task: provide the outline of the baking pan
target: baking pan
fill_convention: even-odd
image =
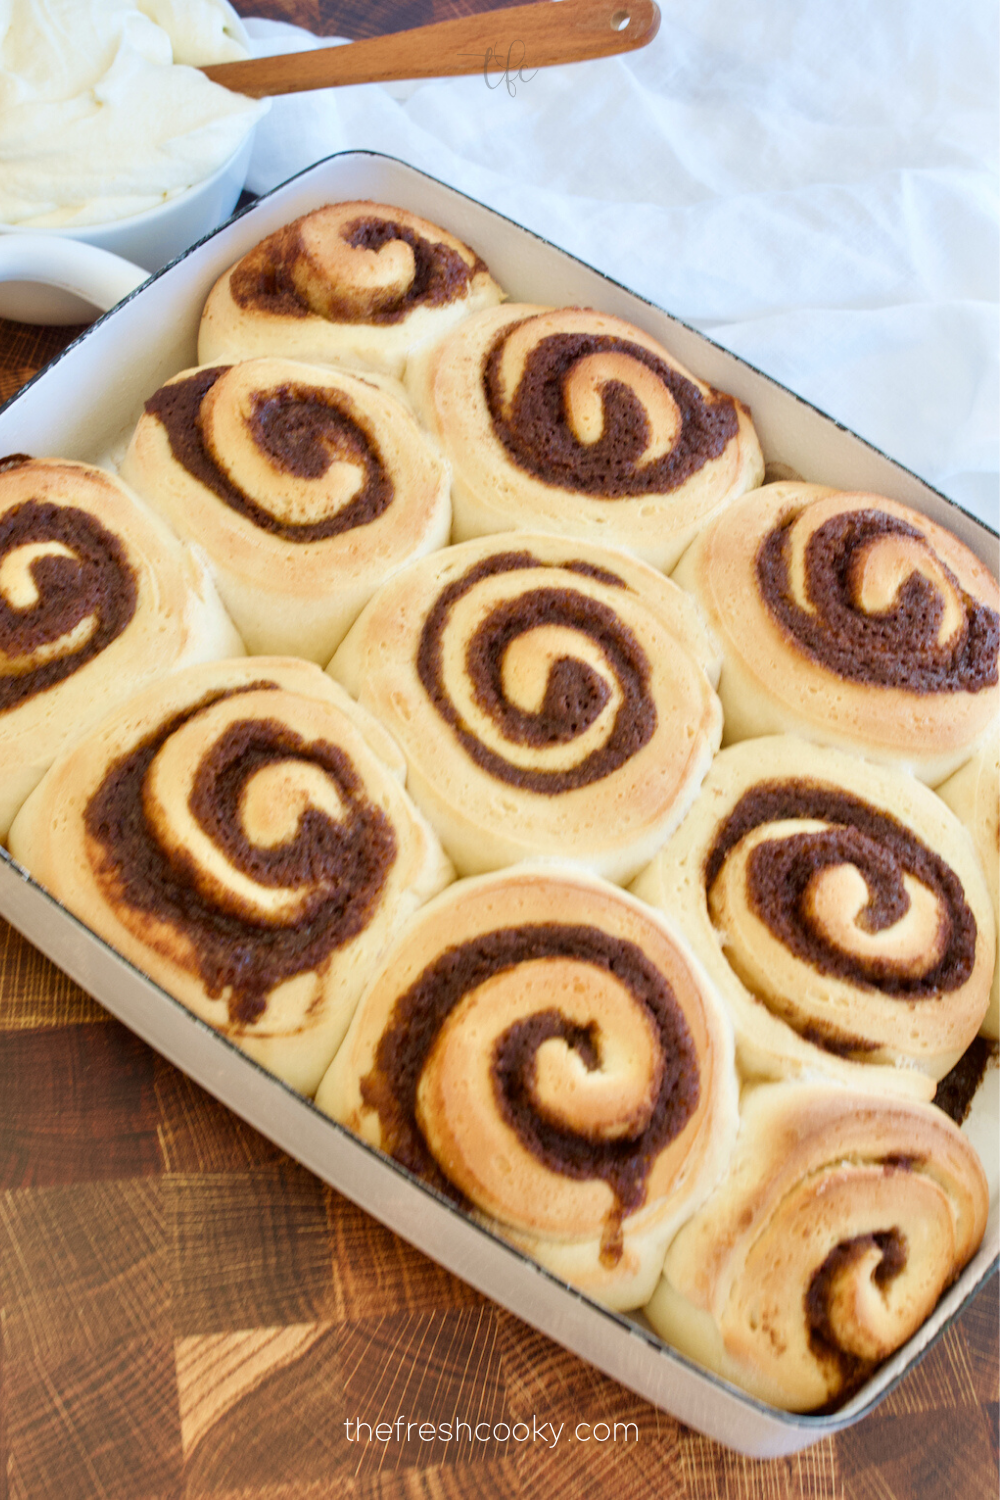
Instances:
[[[1000,1240],[1000,1072],[988,1069],[963,1127],[984,1161],[992,1203],[983,1246],[920,1330],[843,1408],[828,1416],[793,1415],[766,1406],[670,1350],[639,1316],[612,1312],[564,1284],[324,1115],[199,1020],[71,916],[0,849],[0,913],[121,1021],[284,1150],[419,1249],[532,1325],[690,1426],[752,1458],[792,1453],[859,1420],[881,1399],[963,1307],[996,1262]],[[663,311],[514,223],[398,160],[355,150],[319,162],[266,196],[182,255],[96,323],[0,410],[0,450],[104,462],[121,451],[146,397],[171,375],[194,364],[200,307],[217,276],[267,234],[326,201],[367,198],[405,207],[439,223],[476,248],[514,300],[557,305],[587,305],[622,316],[657,337],[701,378],[748,403],[768,462],[840,488],[876,491],[910,505],[952,529],[996,573],[998,540],[987,527],[835,421]]]

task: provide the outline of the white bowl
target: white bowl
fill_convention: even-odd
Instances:
[[[29,323],[60,324],[91,321],[97,312],[105,311],[137,285],[229,217],[243,189],[255,134],[252,128],[236,151],[213,175],[155,207],[123,219],[75,228],[41,229],[0,223],[0,317]]]
[[[122,219],[76,227],[41,228],[0,222],[0,317],[28,323],[61,324],[92,321],[96,313],[106,311],[138,284],[227,219],[235,206],[246,180],[255,130],[253,126],[230,157],[212,175],[154,207]],[[227,0],[220,0],[230,30],[245,47],[251,46],[241,18]],[[94,247],[101,255],[74,250],[74,245]]]

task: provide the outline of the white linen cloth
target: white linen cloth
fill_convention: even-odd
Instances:
[[[247,186],[260,193],[334,150],[368,147],[400,158],[506,214],[688,322],[816,404],[996,528],[998,521],[998,256],[996,7],[987,0],[729,0],[660,0],[662,24],[654,43],[634,54],[512,77],[510,91],[499,74],[429,81],[356,87],[277,98],[260,126]],[[247,25],[257,55],[332,43],[279,23],[251,19]]]

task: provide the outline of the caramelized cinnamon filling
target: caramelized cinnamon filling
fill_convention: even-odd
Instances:
[[[922,540],[922,533],[902,519],[876,510],[862,510],[832,518],[816,529],[805,549],[805,588],[813,611],[804,610],[792,597],[789,579],[790,529],[797,517],[772,530],[759,545],[755,568],[762,599],[770,612],[801,650],[829,671],[846,680],[918,693],[978,692],[997,683],[1000,616],[960,588],[957,580],[941,565],[964,608],[964,626],[944,642],[938,639],[946,606],[940,592],[928,578],[916,570],[902,583],[889,610],[869,613],[855,599],[853,575],[855,557],[879,537],[894,536]]]
[[[541,339],[528,356],[522,376],[506,413],[499,375],[504,343],[520,322],[505,329],[487,356],[482,378],[494,431],[516,465],[546,483],[610,500],[669,492],[678,488],[710,460],[718,457],[739,431],[734,398],[714,392],[707,401],[696,385],[642,346],[617,337],[577,333],[555,334]],[[609,380],[602,386],[603,428],[595,443],[582,443],[574,434],[567,417],[563,386],[576,361],[596,353],[623,352],[649,369],[668,389],[681,414],[680,432],[667,453],[647,463],[639,463],[649,441],[650,426],[640,399],[623,381]]]
[[[396,1001],[389,1022],[379,1042],[372,1070],[360,1084],[363,1102],[378,1113],[385,1149],[413,1172],[458,1202],[466,1201],[442,1173],[424,1141],[415,1116],[420,1075],[442,1025],[461,999],[497,974],[538,958],[571,959],[612,973],[647,1014],[659,1038],[660,1055],[654,1104],[632,1132],[609,1141],[583,1137],[548,1119],[535,1100],[535,1058],[541,1043],[558,1035],[579,1054],[589,1070],[599,1065],[599,1027],[582,1027],[553,1010],[530,1016],[510,1027],[496,1042],[491,1069],[497,1106],[526,1149],[551,1170],[578,1180],[602,1178],[614,1192],[615,1208],[603,1234],[602,1261],[613,1265],[621,1257],[621,1221],[645,1202],[647,1176],[655,1159],[681,1132],[697,1109],[700,1087],[697,1055],[689,1028],[669,983],[638,946],[587,925],[540,923],[498,929],[444,950]]]
[[[861,1386],[881,1361],[862,1358],[840,1344],[830,1316],[830,1302],[837,1283],[857,1261],[876,1247],[882,1256],[872,1272],[872,1281],[882,1291],[907,1267],[907,1242],[901,1231],[894,1229],[857,1236],[836,1245],[811,1278],[804,1299],[810,1349],[820,1361],[836,1367],[838,1374],[837,1402],[843,1401]],[[909,1170],[909,1165],[900,1168],[894,1160],[883,1163],[887,1170]]]
[[[74,507],[29,499],[0,515],[0,562],[21,547],[52,542],[68,548],[73,555],[41,555],[30,564],[30,574],[38,594],[37,602],[25,608],[15,608],[0,592],[0,650],[6,658],[27,657],[26,669],[0,672],[0,714],[65,680],[107,648],[129,626],[138,603],[138,583],[121,541],[87,512]],[[85,620],[94,621],[85,641],[33,666],[29,665],[31,654],[67,635]]]
[[[144,811],[143,782],[154,757],[171,735],[205,708],[233,694],[218,693],[175,716],[110,768],[86,807],[85,822],[101,880],[113,900],[170,927],[189,944],[192,962],[213,999],[225,995],[231,1022],[249,1024],[265,1013],[268,993],[282,981],[317,968],[332,951],[346,944],[369,924],[396,856],[396,838],[388,817],[365,796],[364,787],[348,756],[338,746],[322,741],[307,743],[276,720],[238,722],[204,753],[189,803],[199,823],[236,867],[263,884],[279,886],[315,884],[318,892],[291,926],[266,925],[215,906],[193,886],[182,855],[171,858],[158,842]],[[314,807],[304,810],[292,841],[268,849],[252,846],[243,832],[239,809],[245,786],[263,766],[292,759],[320,767],[335,785],[345,811],[339,820]],[[237,692],[276,686],[262,681]]]
[[[894,818],[846,792],[801,780],[760,783],[742,796],[720,830],[705,862],[705,890],[710,891],[730,850],[756,827],[787,819],[820,819],[833,825],[828,830],[779,838],[759,844],[748,862],[749,899],[755,914],[788,950],[823,973],[905,1000],[925,999],[960,988],[973,972],[978,928],[958,878],[944,860]],[[858,922],[873,933],[893,925],[910,908],[902,877],[908,873],[934,892],[947,915],[947,938],[941,960],[921,975],[894,970],[891,961],[841,951],[826,939],[811,920],[806,899],[807,887],[818,869],[843,863],[855,865],[864,876],[870,898]],[[825,1047],[830,1041],[815,1037]]]
[[[967,1117],[977,1091],[989,1067],[997,1064],[998,1052],[998,1042],[978,1035],[952,1069],[938,1083],[933,1102],[949,1116],[957,1125],[961,1125]]]
[[[275,468],[300,478],[321,479],[336,454],[362,466],[366,477],[361,490],[345,505],[321,521],[296,523],[281,520],[246,494],[217,465],[203,443],[199,415],[202,399],[229,366],[218,366],[162,387],[145,404],[145,410],[164,425],[175,460],[229,507],[261,529],[291,542],[306,543],[326,539],[374,521],[392,504],[394,485],[385,469],[376,442],[337,402],[336,390],[287,384],[257,394],[248,435]]]
[[[442,306],[465,295],[471,278],[487,268],[479,257],[471,267],[457,250],[443,243],[431,243],[406,225],[370,216],[361,217],[340,228],[340,236],[350,247],[376,251],[392,240],[404,241],[414,252],[415,272],[411,285],[387,306],[376,291],[365,305],[359,307],[356,291],[340,299],[332,287],[328,315],[329,321],[389,325],[403,320],[416,306]],[[316,315],[296,288],[290,269],[304,251],[297,221],[265,239],[238,263],[230,278],[231,295],[239,307],[279,316],[303,317]]]
[[[553,796],[609,776],[646,744],[655,731],[658,716],[648,687],[649,662],[633,633],[608,605],[567,588],[538,588],[495,607],[479,626],[467,646],[466,665],[477,702],[507,741],[540,747],[569,742],[586,730],[609,700],[609,688],[600,675],[584,662],[563,657],[552,666],[541,708],[533,714],[506,700],[502,683],[504,652],[517,637],[544,624],[564,625],[597,641],[621,690],[623,698],[606,741],[570,769],[547,771],[516,766],[482,743],[462,719],[445,688],[443,664],[443,639],[451,610],[480,580],[508,571],[548,567],[528,552],[498,554],[479,562],[441,592],[425,622],[418,647],[417,668],[420,679],[439,716],[452,728],[468,755],[490,776],[526,790]],[[585,563],[556,564],[582,574],[594,572]],[[613,575],[609,575],[617,586],[625,586]]]
[[[393,239],[403,241],[411,247],[414,255],[415,269],[413,282],[399,302],[388,309],[381,309],[371,315],[371,320],[378,322],[397,322],[417,305],[442,306],[465,295],[471,279],[487,268],[479,257],[471,267],[459,252],[442,242],[432,243],[407,226],[392,221],[373,218],[361,218],[342,230],[342,237],[351,247],[377,251]]]

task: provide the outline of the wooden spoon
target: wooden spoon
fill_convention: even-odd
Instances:
[[[209,66],[201,70],[213,81],[245,96],[260,97],[351,84],[493,72],[523,81],[536,68],[624,53],[646,45],[657,33],[661,14],[653,0],[545,0],[437,23],[394,34],[321,50]]]

